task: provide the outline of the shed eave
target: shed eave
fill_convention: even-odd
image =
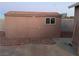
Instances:
[[[20,17],[33,16],[58,16],[56,17],[60,16],[60,14],[56,12],[31,12],[19,11],[10,11],[6,13],[5,12],[5,16],[16,16]]]
[[[67,8],[72,8],[78,6],[79,4],[79,2],[76,3],[71,5]]]

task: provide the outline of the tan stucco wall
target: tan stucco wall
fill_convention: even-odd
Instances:
[[[61,19],[61,30],[64,31],[69,32],[73,32],[74,24],[74,19]]]
[[[60,35],[60,29],[61,19],[60,18],[56,18],[56,24],[46,24],[46,17],[34,17],[36,16],[30,17],[13,17],[9,16],[11,17],[7,16],[5,20],[5,27],[6,37],[9,38],[50,38],[59,37]]]

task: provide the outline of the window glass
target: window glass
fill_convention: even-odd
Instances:
[[[55,18],[51,18],[51,24],[55,24]]]
[[[46,24],[50,24],[50,18],[46,18]]]

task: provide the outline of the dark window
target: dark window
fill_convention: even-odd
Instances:
[[[46,18],[46,24],[55,24],[55,20],[56,22],[55,18],[51,17],[53,18],[50,17],[48,18]]]
[[[46,18],[46,24],[50,24],[50,18]]]
[[[51,24],[55,24],[55,18],[51,18]]]

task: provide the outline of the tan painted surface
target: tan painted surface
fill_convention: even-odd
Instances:
[[[24,16],[21,17],[17,16],[13,16],[13,14],[10,16],[11,15],[7,16],[6,15],[5,25],[6,37],[11,38],[48,38],[59,37],[60,35],[60,26],[61,20],[59,16],[59,13],[58,15],[54,13],[55,15],[49,13],[50,16],[55,17],[56,17],[56,24],[46,24],[46,17],[50,17],[45,15],[48,13],[46,13],[41,16],[40,17],[39,12],[38,14],[39,16],[34,16],[36,15],[35,13],[33,17],[33,15],[31,16],[27,16],[29,15],[22,17]]]
[[[73,38],[73,44],[75,48],[74,48],[77,55],[79,54],[79,47],[78,49],[79,43],[79,6],[75,7],[75,16],[74,25]]]

